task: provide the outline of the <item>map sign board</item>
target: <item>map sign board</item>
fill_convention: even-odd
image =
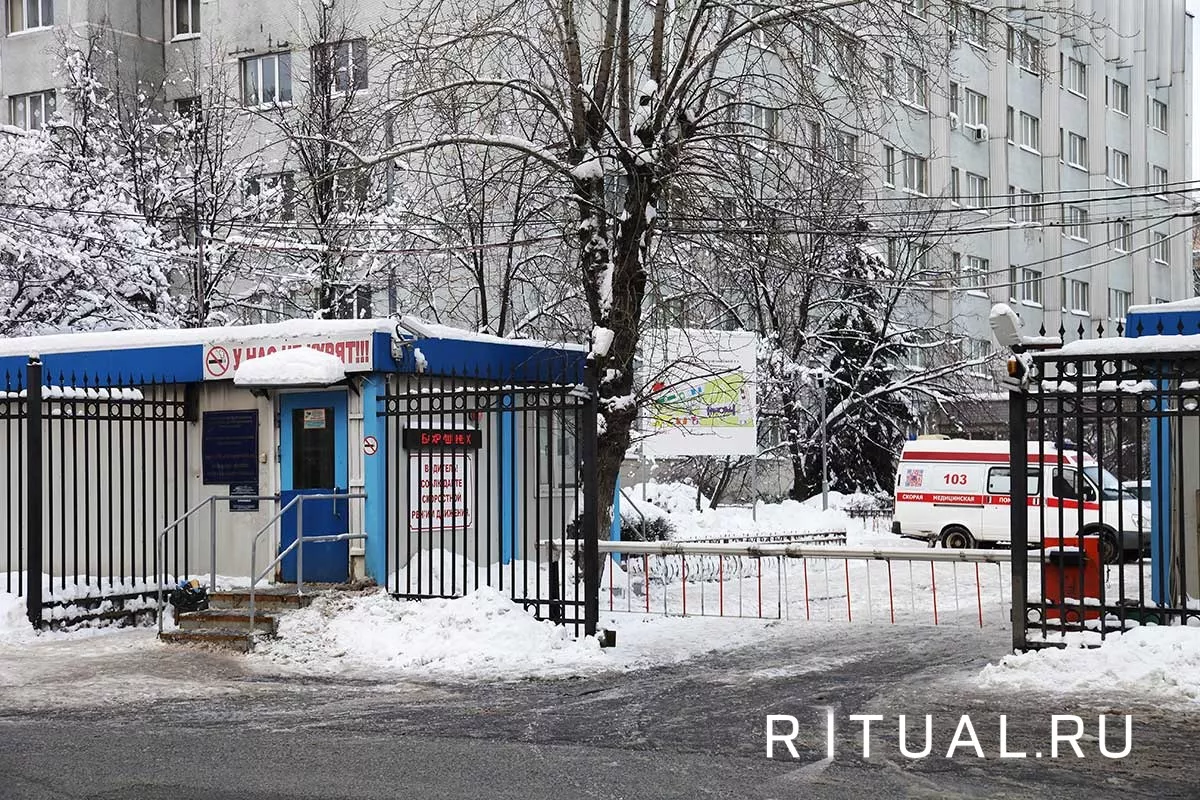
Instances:
[[[643,429],[643,453],[650,457],[753,455],[757,453],[756,402],[755,390],[757,335],[749,332],[694,329],[666,329],[652,332],[647,338],[646,358],[649,395]]]

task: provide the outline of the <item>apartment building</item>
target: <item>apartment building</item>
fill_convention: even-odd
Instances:
[[[882,129],[854,137],[850,147],[873,149],[865,161],[874,168],[871,204],[883,215],[915,200],[936,206],[927,245],[949,279],[928,292],[926,312],[954,329],[964,357],[983,357],[992,347],[986,317],[992,302],[1013,302],[1030,331],[1062,332],[1068,339],[1114,334],[1131,306],[1191,295],[1190,189],[1193,23],[1184,0],[1075,0],[1065,13],[1041,13],[1039,3],[952,3],[947,0],[896,0],[903,13],[937,20],[951,44],[947,64],[914,63],[903,53],[879,53],[887,84]],[[340,28],[334,32],[319,30],[320,4],[305,0],[272,4],[270,9],[237,0],[4,0],[6,34],[0,41],[0,86],[6,123],[29,129],[42,126],[59,103],[59,40],[63,33],[94,29],[112,33],[123,61],[151,80],[166,77],[168,106],[185,113],[208,87],[221,83],[234,102],[252,111],[298,101],[312,75],[311,57],[318,45],[328,48],[336,90],[365,93],[373,106],[387,96],[386,70],[369,51],[369,37],[389,12],[381,0],[338,3]],[[281,194],[282,216],[295,215],[295,156],[278,130],[260,116],[247,115],[248,190]],[[365,189],[355,184],[338,189],[348,196]]]

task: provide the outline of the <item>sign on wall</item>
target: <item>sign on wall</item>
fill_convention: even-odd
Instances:
[[[201,448],[202,464],[202,480],[204,484],[233,484],[258,486],[259,474],[258,451],[258,411],[254,409],[249,410],[207,411],[202,414]]]
[[[647,378],[650,384],[649,401],[645,406],[644,453],[649,457],[752,455],[757,453],[756,406],[755,392],[757,336],[750,332],[691,329],[665,329],[651,332],[646,350]]]
[[[203,345],[203,372],[205,380],[231,380],[239,366],[247,361],[283,350],[308,347],[333,355],[341,360],[347,372],[372,371],[372,336],[346,338],[328,337],[289,337],[285,340],[225,341]]]
[[[481,448],[481,432],[477,429],[441,428],[405,428],[403,432],[403,445],[405,449],[413,450],[422,449],[459,449],[476,450]]]
[[[464,453],[442,454],[414,454],[409,457],[409,529],[431,531],[446,529],[463,529],[471,526],[473,491],[472,477],[473,467],[473,455]]]

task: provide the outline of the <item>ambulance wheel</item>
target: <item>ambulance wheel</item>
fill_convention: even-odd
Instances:
[[[961,526],[953,525],[944,529],[941,536],[941,543],[943,548],[952,549],[971,549],[976,547],[976,541],[972,534],[965,528]]]
[[[1107,564],[1120,564],[1124,558],[1124,552],[1114,532],[1107,529],[1099,529],[1086,532],[1089,533],[1098,533],[1100,538],[1099,547],[1099,553],[1102,563]]]

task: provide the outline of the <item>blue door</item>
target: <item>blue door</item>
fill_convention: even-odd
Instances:
[[[347,395],[343,392],[315,392],[282,395],[280,424],[281,502],[284,507],[298,495],[346,494],[348,481],[347,446]],[[285,513],[281,520],[281,551],[296,540],[298,524],[302,525],[305,537],[348,532],[348,504],[346,499],[304,500]],[[349,574],[349,542],[303,544],[303,578],[305,582],[334,583],[346,582]],[[298,554],[294,551],[281,561],[280,578],[283,582],[296,582]]]

